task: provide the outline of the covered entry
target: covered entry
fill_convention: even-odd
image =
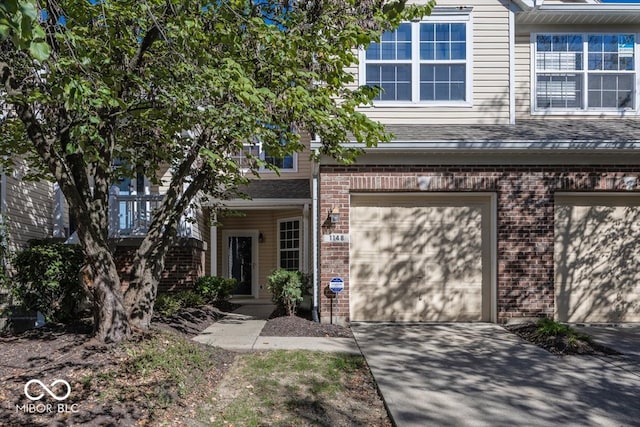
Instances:
[[[599,323],[620,322],[640,322],[640,211],[640,195],[634,194],[590,193],[555,195],[555,242],[554,247],[556,316],[558,321]]]
[[[355,321],[491,321],[492,205],[492,195],[475,193],[457,194],[377,194],[352,194],[350,209],[350,318]]]

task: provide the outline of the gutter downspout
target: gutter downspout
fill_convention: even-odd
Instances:
[[[319,185],[318,177],[319,173],[319,154],[317,148],[315,151],[312,179],[312,225],[313,259],[313,296],[312,319],[315,322],[319,322],[318,305],[319,279],[319,241],[318,237],[319,233],[318,226],[319,205],[318,201]]]

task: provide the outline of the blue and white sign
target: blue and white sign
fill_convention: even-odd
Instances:
[[[344,280],[339,277],[335,277],[330,280],[329,287],[331,291],[337,294],[337,293],[341,292],[344,288]]]

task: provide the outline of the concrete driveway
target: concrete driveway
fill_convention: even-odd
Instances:
[[[374,375],[394,422],[399,426],[635,426],[640,425],[640,365],[625,356],[607,357],[558,357],[524,341],[495,324],[408,324],[358,323],[351,326],[357,341]]]

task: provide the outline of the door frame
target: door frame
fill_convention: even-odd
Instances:
[[[251,253],[252,257],[251,262],[252,266],[251,285],[251,295],[237,295],[240,297],[245,296],[257,298],[259,289],[258,279],[259,265],[259,256],[258,251],[259,247],[258,243],[259,235],[259,230],[224,230],[222,233],[222,272],[222,276],[226,278],[230,278],[229,266],[228,259],[229,255],[228,244],[228,239],[231,237],[252,237],[252,242]]]

